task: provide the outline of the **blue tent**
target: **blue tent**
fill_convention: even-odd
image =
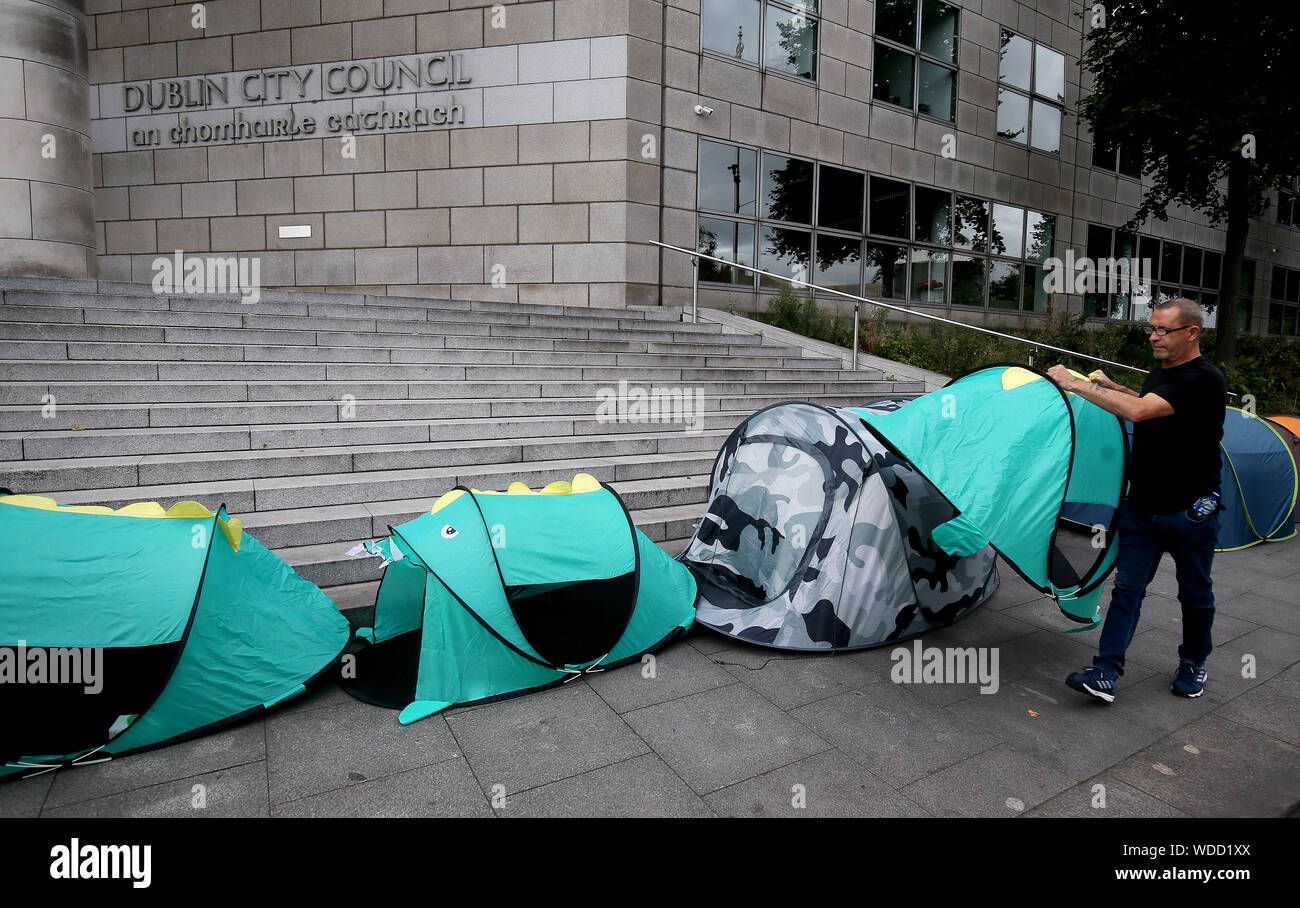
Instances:
[[[1293,538],[1296,534],[1293,517],[1297,496],[1297,470],[1287,442],[1279,431],[1267,421],[1240,409],[1228,407],[1221,450],[1223,464],[1222,481],[1222,500],[1224,509],[1220,516],[1220,527],[1216,551],[1230,551],[1245,548],[1261,542],[1273,542]]]

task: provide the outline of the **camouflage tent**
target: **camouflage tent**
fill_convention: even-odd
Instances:
[[[929,530],[955,517],[957,511],[921,476],[879,441],[852,410],[832,410],[812,403],[790,402],[763,409],[743,422],[725,442],[713,469],[708,510],[681,559],[695,573],[699,588],[696,620],[742,640],[793,650],[845,650],[899,641],[955,621],[986,600],[997,587],[996,555],[990,547],[961,558],[947,554],[932,541]],[[899,402],[881,402],[880,413],[896,409]]]

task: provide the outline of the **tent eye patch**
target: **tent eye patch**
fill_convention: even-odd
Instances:
[[[458,535],[458,531],[450,525],[447,525],[442,528],[441,536],[446,539],[450,539],[454,538]]]

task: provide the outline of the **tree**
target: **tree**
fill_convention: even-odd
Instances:
[[[1095,143],[1141,160],[1146,181],[1141,205],[1125,228],[1133,231],[1150,217],[1165,221],[1169,205],[1179,203],[1204,214],[1214,225],[1227,222],[1222,291],[1218,312],[1216,358],[1228,367],[1235,366],[1238,295],[1250,217],[1259,215],[1268,205],[1268,191],[1300,172],[1300,4],[1292,2],[1190,4],[1169,0],[1124,0],[1084,5],[1085,47],[1081,63],[1095,75],[1094,91],[1080,101],[1080,115],[1089,123]]]

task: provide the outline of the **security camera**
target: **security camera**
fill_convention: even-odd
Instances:
[[[714,113],[714,108],[696,104],[693,111],[698,115],[703,116],[708,116]]]

